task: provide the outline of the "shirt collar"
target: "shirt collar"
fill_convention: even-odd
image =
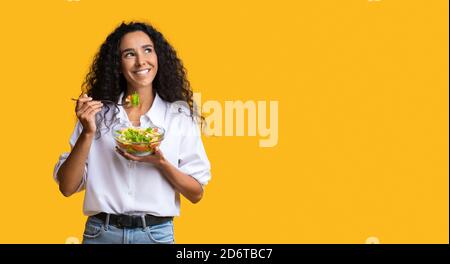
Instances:
[[[151,122],[155,125],[161,127],[163,127],[164,123],[166,110],[167,106],[165,102],[159,97],[158,93],[155,93],[155,97],[151,107],[150,108],[143,116],[145,116],[150,119]],[[123,121],[127,121],[128,120],[127,115],[123,107],[119,105],[119,108],[120,112],[119,112],[117,117]],[[124,95],[124,92],[122,92],[119,97],[118,103],[121,103]]]

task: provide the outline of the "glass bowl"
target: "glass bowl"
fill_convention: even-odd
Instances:
[[[160,144],[164,138],[165,131],[163,128],[155,126],[146,127],[146,128],[137,127],[130,125],[119,124],[113,127],[113,137],[118,148],[125,152],[129,153],[136,156],[145,156],[153,154],[155,152],[155,148],[160,145]]]

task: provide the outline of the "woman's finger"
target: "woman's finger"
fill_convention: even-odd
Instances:
[[[89,108],[89,104],[85,103],[84,103],[77,109],[76,113],[77,111],[77,114],[81,114],[85,112],[87,112],[85,111]]]
[[[88,108],[92,106],[103,105],[103,103],[99,101],[92,101],[88,102],[85,102],[82,107],[81,107],[79,111],[83,112],[87,110]]]
[[[86,114],[89,119],[93,117],[91,116],[95,116],[95,114],[96,114],[102,110],[102,106],[98,106],[100,107],[94,107],[91,109],[86,111]]]
[[[160,148],[160,144],[158,144],[158,145],[155,149],[155,156],[159,159],[165,156],[164,155],[164,154]]]
[[[125,152],[120,149],[116,146],[115,148],[118,153],[125,158],[129,160],[137,161],[141,161],[140,157],[135,156]]]
[[[101,107],[97,108],[95,108],[89,109],[79,115],[78,116],[79,119],[84,120],[91,120],[93,116],[97,113],[101,111]]]
[[[77,112],[77,116],[79,116],[85,112],[87,112],[89,110],[96,109],[98,107],[102,107],[103,105],[104,104],[98,101],[92,101],[94,102],[89,102],[84,104],[81,109],[80,108]]]
[[[82,95],[78,98],[77,103],[76,111],[79,111],[84,104],[84,103],[92,100],[92,98],[87,96],[88,95],[84,94]]]

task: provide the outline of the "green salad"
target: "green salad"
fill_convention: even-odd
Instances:
[[[160,141],[162,138],[162,131],[156,127],[150,127],[145,129],[141,128],[129,127],[124,129],[118,130],[116,132],[118,136],[117,135],[117,140],[118,140],[122,143],[151,143]]]

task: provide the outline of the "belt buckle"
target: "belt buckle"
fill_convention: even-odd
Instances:
[[[133,217],[130,215],[126,215],[122,217],[122,226],[129,228],[133,227]]]
[[[132,224],[132,218],[131,220],[130,216],[124,215],[120,215],[117,219],[117,227],[119,228],[130,227]]]
[[[123,224],[122,217],[117,217],[116,226],[121,229],[123,228]]]

